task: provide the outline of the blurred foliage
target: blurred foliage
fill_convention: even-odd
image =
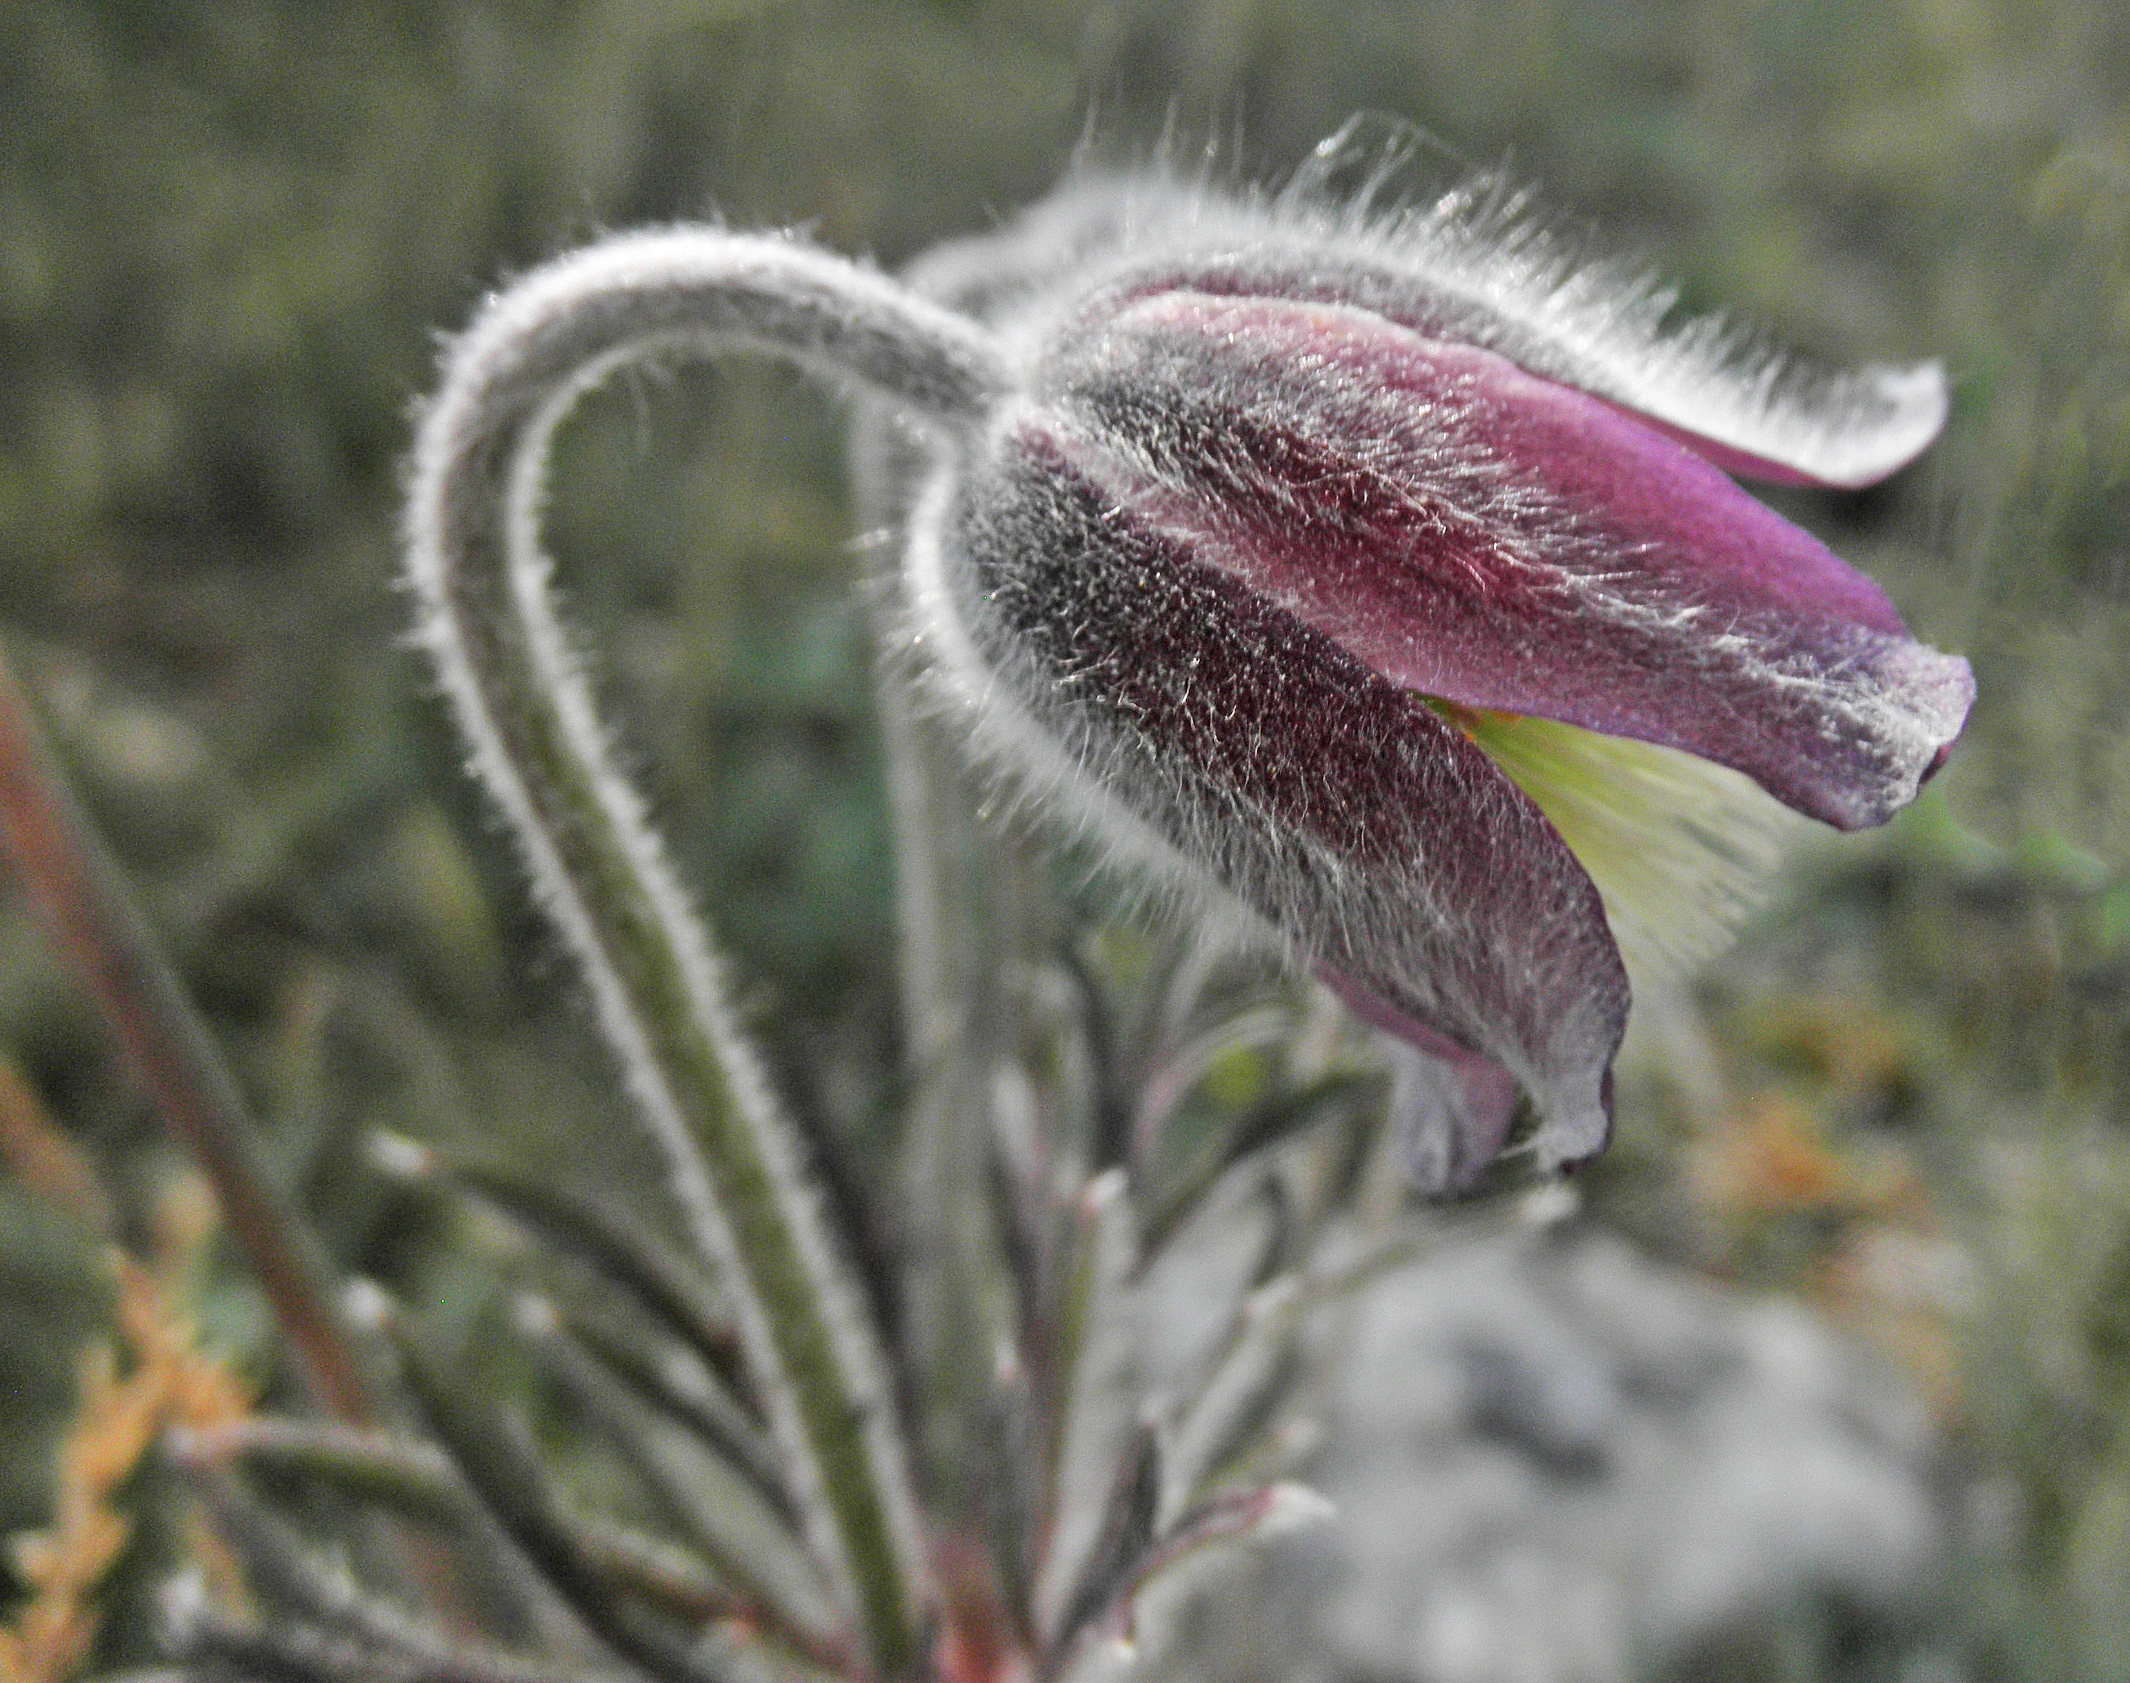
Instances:
[[[828,244],[894,263],[1040,195],[1090,127],[1109,155],[1143,155],[1164,130],[1220,136],[1218,168],[1274,174],[1361,107],[1417,119],[1473,159],[1512,164],[1682,280],[1689,304],[1730,308],[1835,358],[1945,356],[1959,383],[1953,435],[1894,488],[1780,500],[1888,582],[1922,636],[1974,658],[1983,702],[1937,800],[1882,839],[1815,852],[1766,926],[1716,971],[1632,1087],[1620,1155],[1592,1181],[1595,1205],[1653,1245],[1744,1281],[1804,1292],[1911,1361],[1967,1459],[1977,1589],[1963,1600],[1978,1676],[2130,1676],[2130,414],[2130,14],[2101,0],[1110,0],[367,0],[0,0],[0,608],[82,785],[244,1071],[341,1259],[391,1281],[477,1352],[497,1346],[503,1232],[440,1220],[365,1172],[358,1143],[376,1125],[426,1139],[506,1138],[521,1157],[591,1172],[623,1196],[655,1175],[401,639],[393,569],[395,466],[434,343],[494,278],[601,228],[692,215],[811,227]],[[802,1116],[869,1162],[894,1095],[890,879],[867,692],[869,662],[834,408],[784,375],[732,365],[603,393],[566,441],[554,527],[565,580],[678,856],[740,962],[747,1001]],[[40,1524],[80,1329],[97,1318],[93,1251],[29,1192],[0,1184],[0,1529]],[[13,901],[0,902],[0,1045],[99,1161],[136,1229],[173,1169],[149,1118]],[[251,1288],[226,1268],[199,1312],[266,1380]],[[1791,1634],[1738,1662],[1739,1675],[1809,1676],[1838,1642]]]

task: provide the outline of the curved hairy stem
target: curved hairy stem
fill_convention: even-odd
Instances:
[[[876,1347],[798,1171],[794,1142],[733,1019],[706,935],[665,862],[635,794],[608,765],[605,735],[553,611],[537,530],[551,435],[578,398],[622,364],[654,354],[749,349],[773,352],[834,380],[861,383],[941,431],[974,428],[1012,383],[1005,356],[981,329],[872,273],[794,242],[696,228],[618,238],[536,271],[493,300],[447,358],[444,386],[421,420],[408,515],[409,575],[425,606],[423,636],[471,743],[473,763],[515,830],[538,894],[580,962],[632,1092],[666,1154],[685,1219],[733,1294],[747,1358],[764,1396],[813,1550],[845,1593],[881,1671],[905,1671],[915,1657],[914,1587],[922,1570],[905,1458]]]

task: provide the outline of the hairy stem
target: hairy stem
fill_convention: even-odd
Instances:
[[[553,430],[582,395],[622,363],[665,352],[755,349],[780,355],[829,378],[869,387],[921,422],[942,430],[974,428],[1012,383],[1006,359],[982,330],[867,271],[791,241],[681,228],[616,239],[535,272],[494,300],[452,351],[417,440],[408,524],[409,574],[425,605],[425,637],[473,750],[473,762],[515,830],[538,894],[579,960],[635,1098],[669,1159],[675,1191],[696,1238],[725,1278],[815,1552],[848,1595],[878,1668],[896,1674],[914,1662],[921,1558],[906,1461],[876,1346],[797,1169],[795,1144],[734,1021],[709,944],[644,819],[640,800],[609,766],[604,733],[552,609],[537,527]]]
[[[897,1191],[905,1338],[925,1431],[919,1446],[928,1496],[958,1530],[980,1534],[1002,1475],[992,1463],[992,1433],[977,1425],[995,1408],[996,1354],[1011,1333],[986,1286],[1003,1267],[991,1204],[995,1170],[995,1076],[1002,1060],[1021,1055],[1025,1036],[1023,972],[1054,943],[1042,873],[1024,843],[978,821],[981,797],[947,721],[929,715],[914,660],[921,634],[899,572],[908,491],[937,463],[879,404],[868,404],[854,430],[850,466],[857,514],[878,567],[871,594],[882,658],[875,693],[896,875],[897,949],[906,1078]]]

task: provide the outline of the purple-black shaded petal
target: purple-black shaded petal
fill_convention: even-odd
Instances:
[[[1974,691],[1966,663],[1916,644],[1878,588],[1691,451],[1607,402],[1528,372],[1488,350],[1433,340],[1349,306],[1175,292],[1144,297],[1064,341],[1044,367],[1043,386],[1075,463],[1135,515],[1328,636],[1396,685],[1465,705],[1542,717],[1677,748],[1743,771],[1792,807],[1846,829],[1880,823],[1907,802],[1963,724]]]
[[[1448,1129],[1447,1153],[1430,1153],[1440,1157],[1426,1190],[1442,1191],[1467,1189],[1503,1151],[1513,1118],[1518,1090],[1514,1077],[1495,1060],[1468,1050],[1334,969],[1319,967],[1318,977],[1360,1020],[1405,1042],[1429,1058],[1445,1080],[1436,1087],[1445,1115],[1432,1119]]]
[[[1512,1073],[1532,1096],[1541,1120],[1535,1150],[1549,1164],[1579,1159],[1601,1149],[1610,1127],[1607,1074],[1626,1021],[1628,982],[1595,886],[1536,806],[1474,744],[1415,696],[1242,580],[1218,557],[1144,521],[1126,493],[1077,469],[1039,418],[1026,418],[962,487],[946,552],[958,612],[984,670],[980,684],[1011,699],[1026,725],[1171,850],[1282,931],[1301,954],[1429,1032]]]

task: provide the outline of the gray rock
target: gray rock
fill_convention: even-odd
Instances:
[[[1944,1563],[1948,1517],[1935,1484],[1937,1443],[1918,1401],[1794,1303],[1726,1294],[1691,1276],[1641,1260],[1619,1239],[1575,1226],[1461,1244],[1391,1277],[1353,1305],[1323,1399],[1324,1438],[1313,1480],[1337,1505],[1338,1519],[1149,1612],[1165,1638],[1145,1655],[1160,1676],[1411,1679],[1416,1683],[1607,1683],[1660,1670],[1726,1631],[1821,1592],[1897,1621],[1926,1598]]]

